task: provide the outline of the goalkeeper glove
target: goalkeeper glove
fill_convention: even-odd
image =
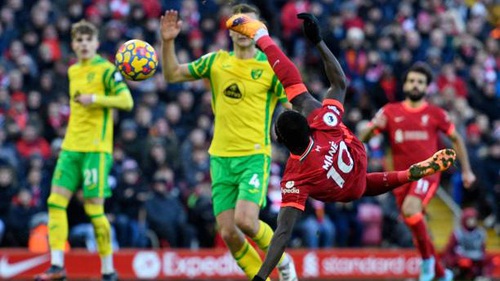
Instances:
[[[297,15],[297,19],[298,18],[303,20],[303,31],[308,39],[315,45],[322,41],[318,19],[313,15],[309,13],[301,13]]]

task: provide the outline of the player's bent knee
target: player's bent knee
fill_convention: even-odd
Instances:
[[[52,186],[51,189],[50,193],[53,194],[58,194],[63,196],[69,199],[72,196],[73,192],[68,189],[64,187],[58,186]]]
[[[94,218],[101,216],[104,216],[104,206],[101,204],[91,204],[87,202],[84,203],[84,208],[85,212],[91,219]]]
[[[47,204],[49,208],[66,209],[69,203],[69,199],[65,196],[58,193],[51,193],[47,200]]]
[[[251,236],[255,236],[258,230],[259,225],[257,220],[254,220],[250,218],[236,218],[235,222],[238,228],[242,231],[247,235],[253,237]]]

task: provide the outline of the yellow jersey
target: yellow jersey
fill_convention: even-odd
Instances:
[[[207,54],[188,65],[191,75],[196,78],[207,78],[210,82],[212,94],[212,108],[215,116],[214,127],[214,136],[209,151],[211,155],[223,157],[245,156],[256,154],[262,154],[271,155],[270,127],[273,113],[278,101],[286,103],[287,99],[283,88],[270,66],[264,53],[258,50],[254,58],[248,59],[239,59],[235,57],[234,52],[220,51]]]
[[[70,151],[85,152],[102,152],[111,153],[113,146],[113,117],[112,111],[113,103],[108,102],[105,107],[99,102],[86,107],[74,101],[75,96],[82,94],[94,94],[97,101],[105,100],[109,97],[115,97],[114,102],[116,103],[118,96],[127,103],[133,103],[129,90],[121,75],[113,64],[97,54],[93,59],[85,62],[79,62],[71,66],[68,71],[69,83],[70,107],[70,116],[66,134],[62,145],[62,149]],[[129,104],[125,108],[130,108],[133,106]]]

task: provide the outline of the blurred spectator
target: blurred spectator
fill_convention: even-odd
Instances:
[[[455,278],[471,280],[478,277],[488,277],[492,268],[491,260],[487,256],[485,247],[486,239],[486,230],[478,224],[478,212],[473,208],[467,208],[463,210],[461,218],[460,225],[455,228],[449,239],[443,254],[443,260],[447,268],[452,269],[455,274]]]
[[[325,210],[326,214],[331,217],[334,222],[336,230],[336,247],[360,247],[362,244],[363,227],[361,222],[358,217],[358,211],[359,201],[352,201],[354,202],[342,203],[328,204]]]
[[[51,153],[49,144],[40,134],[39,129],[35,123],[28,123],[22,133],[21,139],[16,143],[17,150],[22,158],[28,158],[34,154],[40,154],[43,159],[48,159]]]
[[[17,194],[13,199],[13,201],[8,213],[7,224],[6,222],[7,230],[6,240],[9,246],[14,247],[27,247],[29,238],[30,228],[29,224],[33,216],[38,212],[38,208],[34,205],[33,197],[30,191],[24,188],[19,190]]]
[[[305,211],[296,225],[296,231],[300,233],[302,244],[301,246],[313,249],[322,248],[329,248],[333,247],[336,235],[335,230],[335,226],[330,219],[325,213],[325,203],[310,198],[307,203]]]
[[[123,165],[122,178],[119,180],[117,188],[113,191],[113,199],[118,205],[120,212],[116,216],[115,222],[118,242],[121,247],[142,247],[146,246],[146,216],[144,204],[148,196],[148,189],[139,169],[137,162],[131,159],[124,161]]]
[[[380,246],[382,242],[383,220],[382,208],[377,202],[376,200],[370,200],[366,199],[362,199],[358,209],[358,218],[361,223],[363,228],[362,241],[362,245],[370,247]]]
[[[147,222],[149,226],[156,234],[164,246],[175,248],[185,247],[190,247],[193,238],[193,228],[188,224],[186,211],[179,198],[174,194],[179,191],[175,185],[173,174],[171,170],[169,173],[164,175],[156,174],[153,179],[152,187],[153,195],[146,201],[145,205],[147,216]]]
[[[214,246],[216,231],[216,224],[215,217],[213,213],[213,206],[211,198],[211,183],[206,179],[205,181],[198,183],[189,197],[187,201],[189,221],[196,229],[196,238],[200,247],[205,248],[209,248]]]
[[[467,88],[465,82],[461,78],[456,75],[455,67],[451,64],[445,64],[442,68],[442,74],[437,77],[437,83],[439,91],[442,93],[449,89],[453,95],[453,98],[467,98]]]
[[[209,172],[209,164],[208,162],[209,158],[207,150],[208,148],[208,143],[206,135],[203,130],[195,128],[197,129],[192,130],[190,134],[188,139],[182,144],[181,149],[181,158],[183,165],[184,176],[189,186],[194,186],[203,179],[205,174]]]
[[[7,138],[6,131],[2,128],[0,128],[0,162],[3,164],[7,164],[13,167],[18,167],[19,163],[19,160],[16,148],[12,143],[7,140]]]
[[[130,119],[126,119],[121,122],[120,129],[120,135],[116,143],[122,148],[126,155],[135,159],[140,159],[144,149],[144,145],[142,139],[138,135],[138,125],[134,120]]]
[[[27,99],[25,93],[18,91],[13,93],[10,100],[11,104],[11,109],[7,112],[7,116],[16,122],[16,123],[21,130],[24,130],[26,127],[28,122],[29,116],[26,106]]]
[[[9,217],[9,211],[13,197],[18,192],[18,188],[16,184],[15,173],[12,167],[4,164],[0,166],[0,245],[2,245],[2,239],[5,233],[6,229],[7,222]]]

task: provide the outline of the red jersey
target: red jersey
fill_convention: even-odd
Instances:
[[[324,202],[348,202],[361,197],[366,187],[366,177],[367,159],[364,146],[342,122],[342,118],[344,111],[342,104],[336,100],[328,99],[323,101],[323,107],[314,110],[307,118],[311,131],[311,140],[309,146],[303,155],[291,155],[287,163],[281,184],[282,202],[281,207],[289,206],[304,210],[307,198],[311,197]]]
[[[426,103],[418,108],[411,108],[403,102],[388,104],[381,108],[377,114],[384,115],[387,121],[380,130],[387,132],[392,151],[393,162],[395,170],[403,170],[407,169],[413,164],[424,160],[433,155],[438,149],[438,132],[442,132],[448,135],[452,134],[455,127],[444,110],[436,106]]]

